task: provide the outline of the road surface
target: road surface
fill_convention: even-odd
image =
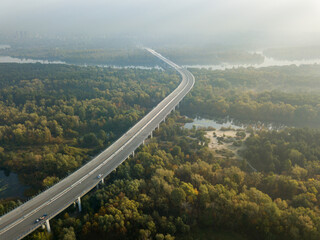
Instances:
[[[154,108],[143,118],[114,143],[96,157],[79,169],[47,190],[36,196],[27,202],[10,212],[0,218],[0,240],[20,239],[27,235],[45,223],[45,221],[51,219],[76,201],[96,186],[105,177],[118,167],[136,149],[165,118],[193,87],[195,80],[193,75],[188,71],[180,67],[153,50],[145,48],[151,53],[165,62],[179,72],[182,77],[181,82],[177,88]],[[36,223],[34,221],[45,214],[49,215],[43,220]],[[101,173],[102,177],[98,178]]]

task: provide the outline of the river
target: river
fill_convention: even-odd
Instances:
[[[258,68],[276,66],[280,66],[297,65],[295,66],[305,65],[316,64],[320,64],[320,58],[316,59],[312,59],[294,60],[279,60],[269,57],[267,57],[260,51],[254,53],[262,55],[264,58],[264,62],[260,64],[235,64],[223,63],[216,65],[186,65],[183,67],[192,68],[201,68],[215,70],[223,70],[242,67],[245,68],[251,67]]]
[[[0,56],[0,63],[34,63],[51,64],[67,64],[64,62],[60,61],[56,61],[40,60],[30,59],[16,58],[8,56]]]
[[[10,45],[0,44],[0,49],[5,49],[10,48]]]
[[[60,61],[39,60],[31,59],[20,58],[16,58],[8,56],[0,56],[0,63],[21,63],[19,64],[27,63],[32,63],[51,64],[67,64],[66,62]],[[124,67],[113,65],[97,65],[95,66],[104,67],[109,67],[119,69],[136,69],[149,70],[153,69],[162,70],[164,69],[158,66],[151,67],[141,66],[132,66],[134,65],[126,66],[122,66]],[[83,64],[79,66],[92,66],[90,65]]]
[[[21,198],[25,198],[24,193],[24,192],[27,188],[27,187],[21,184],[18,178],[17,174],[11,172],[7,172],[4,170],[0,170],[0,199],[11,198],[17,198],[17,197]]]
[[[192,129],[194,125],[197,128],[206,128],[211,127],[216,129],[220,129],[222,127],[226,127],[226,128],[230,127],[234,129],[244,129],[248,127],[252,127],[254,129],[260,129],[277,130],[282,129],[286,127],[286,125],[274,123],[265,123],[258,121],[252,121],[242,122],[228,118],[222,118],[210,119],[200,118],[198,117],[193,119],[193,122],[187,123],[183,126],[188,129]]]

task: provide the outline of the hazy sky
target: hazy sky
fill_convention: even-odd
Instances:
[[[71,34],[110,35],[128,35],[140,38],[141,36],[170,37],[205,39],[222,38],[220,39],[235,38],[244,39],[248,38],[253,42],[255,38],[266,39],[277,39],[282,42],[286,39],[308,41],[313,42],[320,34],[320,0],[315,0],[0,0],[0,32],[15,31],[25,31],[43,33]]]

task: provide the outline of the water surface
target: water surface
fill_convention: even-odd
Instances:
[[[194,122],[187,123],[183,126],[188,129],[192,129],[194,125],[197,128],[201,128],[206,127],[204,128],[212,127],[216,129],[220,129],[222,127],[230,127],[236,129],[244,127],[242,126],[236,125],[232,122],[234,121],[228,120],[223,121],[221,120],[213,120],[200,118],[196,118],[192,121]]]
[[[10,45],[0,44],[0,49],[5,49],[10,48]]]
[[[8,56],[0,56],[0,63],[34,63],[51,64],[64,64],[66,63],[61,61],[57,61],[39,60],[32,59],[16,58]]]
[[[18,178],[18,175],[14,173],[5,171],[6,170],[0,170],[0,199],[11,198],[15,198],[17,197],[24,198],[24,192],[27,188],[27,187],[21,184]]]
[[[220,129],[222,127],[226,127],[226,128],[230,127],[234,129],[244,129],[248,127],[255,129],[279,130],[284,128],[287,126],[286,125],[275,123],[271,123],[256,121],[239,121],[234,119],[226,118],[207,119],[198,117],[197,117],[193,119],[193,122],[187,123],[183,126],[188,129],[192,129],[194,125],[197,128],[206,128],[211,127],[216,129]]]
[[[201,68],[215,70],[223,70],[237,68],[243,67],[244,68],[252,67],[257,68],[267,67],[276,66],[282,66],[297,65],[295,66],[305,65],[320,64],[320,58],[316,59],[312,59],[292,60],[280,60],[269,57],[267,57],[261,52],[254,52],[261,55],[264,57],[264,62],[260,64],[235,64],[223,63],[215,65],[185,65],[185,67],[190,68]]]

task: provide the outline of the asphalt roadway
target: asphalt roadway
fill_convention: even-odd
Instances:
[[[101,180],[113,171],[124,161],[128,158],[159,125],[165,118],[185,96],[193,87],[195,80],[193,75],[185,69],[180,67],[153,50],[146,47],[146,50],[162,60],[179,72],[182,77],[181,82],[178,87],[156,106],[150,112],[109,147],[82,167],[53,186],[0,218],[0,240],[20,239],[27,235],[61,212],[72,204],[77,201],[78,197],[81,197],[98,185]],[[44,219],[36,223],[34,221],[45,214],[48,214]],[[98,178],[99,173],[103,176]]]

